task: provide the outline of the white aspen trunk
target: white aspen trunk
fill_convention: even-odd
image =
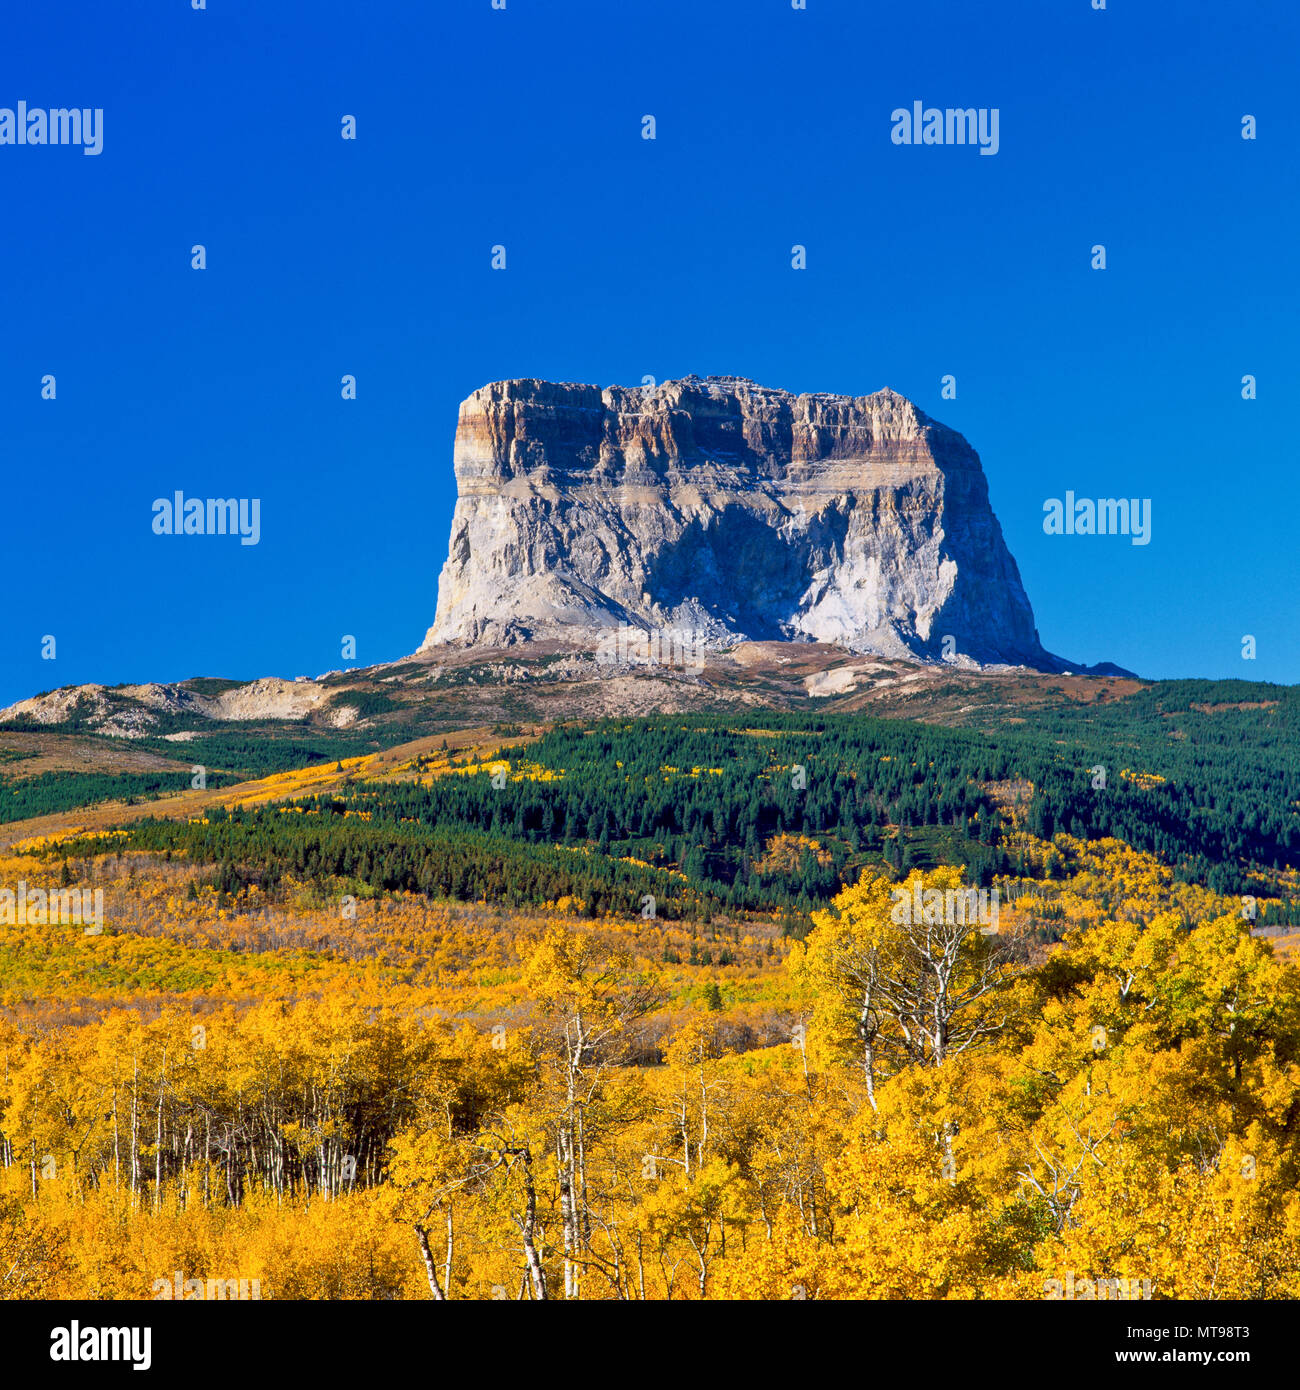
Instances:
[[[132,1111],[131,1118],[131,1168],[132,1174],[131,1189],[133,1206],[138,1197],[139,1172],[138,1137],[138,1057],[133,1057]]]
[[[707,1092],[704,1067],[702,1062],[699,1075],[700,1089],[700,1135],[697,1151],[697,1165],[702,1169],[705,1161],[704,1156],[708,1133]]]
[[[165,1079],[165,1067],[166,1053],[165,1048],[162,1055],[162,1066],[160,1076],[156,1117],[155,1152],[155,1182],[154,1207],[155,1213],[161,1209],[162,1183],[162,1116]]]
[[[566,1072],[566,1106],[557,1137],[557,1157],[563,1234],[565,1297],[569,1299],[578,1297],[578,1271],[576,1259],[580,1246],[580,1218],[578,1208],[578,1169],[576,1149],[577,1081],[582,1062],[584,1047],[581,1017],[574,1019],[575,1036],[568,1053]]]
[[[875,1094],[874,1081],[874,1048],[870,1027],[870,998],[864,998],[860,1019],[861,1030],[864,1042],[863,1063],[868,1100],[874,1113],[878,1113],[878,1106]]]
[[[572,1137],[567,1116],[557,1136],[557,1175],[560,1192],[563,1249],[564,1253],[564,1292],[566,1300],[574,1297],[576,1284],[574,1260],[575,1243],[574,1196],[572,1174]]]
[[[446,1297],[439,1283],[436,1266],[429,1242],[427,1229],[421,1224],[417,1223],[414,1227],[419,1245],[426,1272],[427,1279],[435,1301],[446,1301]]]
[[[576,1116],[576,1167],[575,1178],[578,1200],[576,1213],[579,1239],[583,1248],[587,1248],[590,1243],[590,1212],[585,1165],[584,1108],[579,1106]]]
[[[449,1204],[447,1210],[447,1239],[446,1256],[444,1268],[444,1286],[449,1297],[450,1295],[454,1246],[453,1212]]]
[[[114,1144],[113,1148],[114,1160],[115,1190],[120,1190],[120,1154],[119,1131],[117,1108],[117,1084],[115,1075],[112,1103],[112,1113]]]
[[[516,1151],[522,1157],[523,1163],[526,1204],[524,1218],[521,1224],[522,1239],[532,1295],[538,1301],[544,1301],[548,1298],[545,1274],[535,1245],[536,1195],[531,1164],[531,1153],[528,1148]]]

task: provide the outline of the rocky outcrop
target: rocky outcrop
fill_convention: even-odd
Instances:
[[[435,619],[420,650],[558,638],[588,646],[616,627],[695,633],[711,648],[748,640],[818,641],[881,656],[1064,669],[1039,643],[1031,607],[991,506],[979,457],[966,441],[890,389],[861,397],[787,393],[733,377],[688,378],[646,388],[600,387],[527,380],[492,382],[461,405],[454,456],[458,493]]]
[[[168,717],[218,721],[297,720],[322,710],[334,692],[318,683],[269,677],[235,685],[217,695],[206,695],[180,684],[153,683],[108,687],[98,684],[67,687],[22,700],[0,711],[0,723],[55,727],[74,724],[99,733],[128,738],[152,736]],[[356,710],[346,705],[325,711],[325,721],[334,727],[343,727],[355,720]]]

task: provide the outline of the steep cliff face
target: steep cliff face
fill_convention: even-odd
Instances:
[[[786,393],[739,378],[688,378],[645,388],[599,387],[526,380],[495,382],[472,394],[461,406],[453,459],[459,494],[433,623],[422,646],[501,646],[524,640],[561,639],[587,646],[617,626],[701,633],[710,646],[742,640],[819,640],[863,653],[1061,668],[1038,642],[1032,610],[990,504],[979,457],[965,440],[889,389],[862,397]]]

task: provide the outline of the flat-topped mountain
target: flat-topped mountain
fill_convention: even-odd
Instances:
[[[520,379],[479,389],[461,406],[454,458],[458,495],[434,624],[412,659],[303,677],[240,681],[211,677],[166,684],[65,686],[0,709],[0,725],[35,735],[43,730],[186,742],[218,723],[309,723],[314,729],[357,732],[424,721],[438,727],[705,707],[734,702],[795,709],[807,699],[922,718],[950,718],[969,708],[1105,697],[1077,682],[1066,688],[1028,674],[1129,677],[1117,666],[1072,663],[1043,650],[1018,572],[991,506],[979,457],[965,440],[889,389],[862,397],[789,394],[737,378],[689,378],[648,388],[596,387]],[[673,639],[620,649],[609,640],[620,631]]]
[[[542,639],[594,646],[616,628],[694,633],[701,644],[716,648],[742,641],[809,641],[886,657],[1022,666],[1051,671],[1080,668],[1043,650],[1026,593],[990,502],[980,458],[967,441],[888,388],[867,396],[795,395],[736,377],[691,377],[651,387],[623,388],[518,380],[494,382],[473,393],[460,408],[454,455],[458,494],[434,620],[420,653],[448,646],[499,647]]]

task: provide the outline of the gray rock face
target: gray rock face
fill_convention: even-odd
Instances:
[[[595,646],[611,628],[693,632],[710,647],[750,640],[820,641],[879,656],[1063,668],[1039,643],[1031,607],[993,511],[979,457],[965,440],[889,389],[862,397],[786,393],[732,377],[688,378],[646,388],[600,387],[527,380],[492,382],[461,405],[454,456],[458,495],[434,620],[420,651],[439,646],[498,646],[549,638]]]

